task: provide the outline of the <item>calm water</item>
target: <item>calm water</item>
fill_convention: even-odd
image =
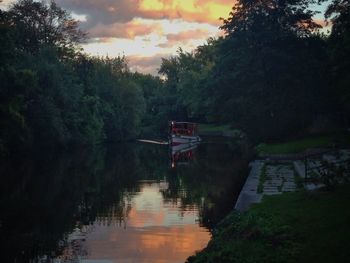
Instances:
[[[36,154],[25,160],[8,161],[0,166],[1,183],[0,190],[0,233],[2,262],[156,262],[184,262],[187,258],[206,246],[210,238],[210,229],[231,210],[242,184],[246,162],[243,157],[244,151],[232,142],[210,142],[201,144],[197,147],[170,150],[168,146],[137,143],[116,145],[92,150],[82,150],[61,154],[54,153]]]

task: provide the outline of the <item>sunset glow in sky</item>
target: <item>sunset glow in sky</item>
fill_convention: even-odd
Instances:
[[[235,1],[229,0],[218,0],[214,1],[208,0],[56,0],[58,5],[72,13],[73,17],[81,21],[81,28],[88,32],[89,40],[82,46],[88,54],[103,56],[107,55],[111,57],[122,55],[126,55],[132,69],[147,73],[156,73],[160,65],[162,57],[168,57],[175,54],[179,47],[186,51],[190,51],[199,45],[204,44],[209,37],[214,37],[222,34],[218,28],[221,24],[220,17],[227,18]],[[3,0],[2,6],[15,2],[14,0]]]
[[[86,52],[95,55],[107,55],[112,57],[120,55],[126,55],[132,70],[148,73],[156,73],[162,58],[175,54],[179,47],[186,51],[192,50],[205,42],[207,38],[219,35],[220,17],[227,17],[233,4],[233,0],[221,0],[217,1],[201,0],[104,0],[97,1],[84,0],[58,0],[57,3],[80,17],[82,28],[89,33],[89,42],[83,46]]]
[[[88,54],[113,57],[120,55],[125,55],[129,62],[130,69],[145,73],[156,73],[160,65],[162,57],[168,57],[175,54],[179,47],[186,51],[191,51],[199,45],[204,44],[209,37],[217,37],[223,33],[218,28],[221,24],[220,17],[227,18],[235,0],[118,0],[56,0],[59,6],[71,12],[74,18],[81,22],[81,28],[89,33],[87,43],[82,46]],[[3,0],[0,6],[7,6],[16,0]],[[321,23],[323,18],[317,17]]]

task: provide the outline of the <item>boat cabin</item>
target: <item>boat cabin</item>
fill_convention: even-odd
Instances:
[[[172,135],[176,135],[181,136],[179,135],[188,136],[197,136],[198,130],[198,126],[196,123],[186,122],[180,122],[170,121],[169,124],[169,133]]]

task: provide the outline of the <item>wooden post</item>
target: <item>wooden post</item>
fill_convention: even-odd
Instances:
[[[307,161],[307,156],[305,156],[304,161],[305,170],[304,173],[305,171],[305,176],[304,180],[306,183],[307,177],[307,164],[308,166]]]

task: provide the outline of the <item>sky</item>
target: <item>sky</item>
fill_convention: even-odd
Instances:
[[[117,0],[56,0],[58,5],[72,13],[73,17],[81,21],[81,28],[89,33],[87,43],[82,46],[86,52],[93,55],[114,57],[119,55],[127,57],[131,70],[136,71],[155,74],[160,66],[161,58],[175,55],[179,47],[186,51],[191,51],[199,45],[204,44],[209,37],[216,37],[223,33],[217,28],[221,25],[220,17],[227,18],[235,0]],[[3,0],[2,6],[7,5],[15,0]]]
[[[82,28],[89,33],[89,41],[84,46],[84,50],[90,54],[114,57],[120,55],[126,55],[131,70],[155,74],[160,66],[162,57],[168,57],[175,54],[179,47],[186,51],[190,51],[199,45],[204,44],[209,37],[217,36],[221,33],[218,28],[220,24],[219,17],[227,17],[233,5],[233,0],[221,0],[215,1],[203,0],[88,0],[56,0],[59,5],[75,14],[80,16]]]
[[[56,0],[57,4],[71,13],[75,19],[79,20],[82,29],[88,33],[87,43],[83,44],[83,48],[87,53],[92,55],[113,57],[126,55],[131,70],[146,73],[156,74],[160,65],[162,56],[166,58],[175,55],[180,46],[185,51],[192,51],[199,45],[204,44],[209,37],[217,37],[223,33],[218,27],[222,24],[220,17],[227,18],[235,1],[232,0],[109,0]],[[16,1],[14,0],[3,0],[0,8]]]

